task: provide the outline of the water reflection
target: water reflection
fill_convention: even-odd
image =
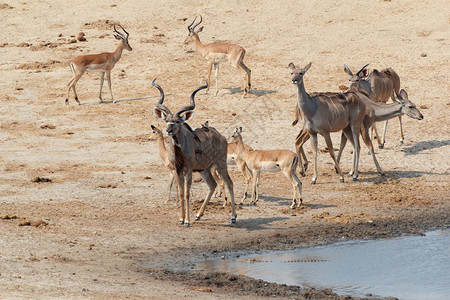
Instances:
[[[402,299],[449,299],[450,291],[450,230],[429,232],[424,236],[410,236],[393,239],[343,242],[330,245],[289,251],[280,251],[263,253],[258,255],[251,255],[232,260],[216,260],[197,263],[196,269],[211,272],[217,271],[245,275],[267,281],[307,287],[326,288],[330,287],[337,293],[343,295],[364,296],[368,293],[379,296],[393,296]]]

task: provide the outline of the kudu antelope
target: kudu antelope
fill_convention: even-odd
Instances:
[[[282,171],[292,185],[293,187],[293,196],[291,208],[299,207],[302,203],[301,181],[300,181],[295,172],[298,165],[298,156],[293,152],[289,150],[257,150],[249,151],[245,149],[241,134],[243,128],[236,128],[236,131],[229,137],[228,142],[231,143],[235,143],[237,148],[237,154],[247,165],[252,172],[253,177],[252,186],[252,192],[250,205],[255,204],[259,200],[258,184],[261,171],[268,171],[275,172]],[[299,196],[299,200],[297,203],[297,191]]]
[[[238,45],[229,43],[212,43],[205,45],[201,43],[198,34],[203,30],[203,26],[196,31],[195,28],[202,23],[202,18],[200,15],[200,21],[194,25],[197,17],[194,20],[188,27],[188,35],[183,43],[187,44],[193,41],[196,51],[208,61],[208,69],[207,82],[210,82],[210,77],[213,65],[215,70],[216,80],[216,88],[215,95],[218,95],[218,82],[219,62],[228,61],[232,66],[242,73],[244,77],[244,95],[245,97],[250,90],[251,86],[251,70],[243,63],[244,57],[246,52],[244,48]],[[209,87],[205,90],[208,91]]]
[[[175,168],[171,161],[169,159],[169,150],[166,148],[162,131],[158,128],[153,125],[151,125],[152,131],[158,143],[158,147],[159,155],[169,172],[169,183],[167,197],[165,204],[167,204],[170,199],[171,190],[174,182],[174,176],[173,171],[174,173]],[[176,205],[179,201],[178,192],[178,185],[176,185]]]
[[[355,171],[353,177],[354,182],[358,175],[359,149],[359,138],[360,130],[366,111],[366,104],[360,98],[360,93],[353,91],[342,93],[318,93],[309,95],[306,91],[304,85],[303,76],[310,67],[311,63],[303,68],[297,68],[292,62],[288,66],[291,72],[291,82],[297,86],[298,102],[298,106],[304,121],[304,127],[311,138],[311,143],[314,155],[314,176],[311,183],[315,185],[317,178],[317,133],[321,134],[325,139],[329,153],[335,163],[335,167],[340,177],[340,182],[344,181],[343,175],[336,160],[330,134],[332,132],[337,132],[345,129],[350,133],[354,148],[353,167]],[[303,144],[298,144],[295,149],[300,149]]]
[[[227,172],[227,142],[225,137],[223,136],[213,127],[192,129],[186,122],[192,119],[194,114],[195,104],[194,98],[196,93],[201,90],[207,88],[208,84],[198,88],[191,94],[190,101],[190,105],[180,109],[174,114],[165,106],[163,105],[164,95],[163,89],[153,80],[152,85],[156,87],[160,92],[161,97],[154,109],[154,115],[159,119],[164,120],[167,124],[167,131],[169,138],[169,160],[175,167],[175,177],[179,191],[179,197],[181,201],[181,217],[179,223],[187,227],[190,225],[189,206],[189,202],[192,179],[192,172],[199,172],[202,178],[208,185],[209,191],[199,211],[196,216],[195,220],[199,220],[203,214],[217,184],[211,173],[211,167],[215,168],[220,178],[224,181],[230,195],[231,208],[232,212],[231,223],[236,223],[236,215],[233,188],[233,183]]]
[[[350,88],[354,87],[360,90],[362,90],[368,93],[370,99],[376,102],[386,103],[390,97],[394,103],[396,101],[395,94],[399,94],[400,88],[400,79],[397,73],[391,68],[384,69],[380,71],[375,69],[369,74],[367,69],[368,63],[364,66],[355,74],[353,74],[349,67],[344,64],[344,70],[349,76],[349,80],[351,84]],[[387,131],[388,119],[385,123],[382,141],[378,134],[375,122],[372,126],[372,129],[375,133],[377,139],[378,145],[380,149],[384,148],[386,132]],[[402,128],[402,122],[401,117],[399,114],[400,134],[400,143],[404,143],[404,136]]]
[[[382,104],[378,102],[375,102],[366,97],[362,96],[362,98],[368,105],[368,111],[363,121],[363,125],[361,131],[362,138],[372,155],[373,160],[378,172],[383,175],[384,174],[375,156],[373,146],[369,134],[369,129],[375,122],[387,120],[405,114],[413,119],[422,120],[423,116],[420,111],[416,107],[416,105],[409,100],[407,92],[402,89],[398,95],[395,91],[396,102],[389,104]],[[341,137],[340,149],[337,158],[338,165],[339,164],[342,153],[347,141],[348,134],[344,130]],[[349,175],[353,175],[354,171],[353,168],[349,174]]]
[[[89,55],[78,56],[71,61],[70,66],[74,76],[68,84],[67,93],[66,104],[68,104],[70,92],[71,87],[72,88],[75,96],[75,100],[80,104],[76,91],[76,84],[86,71],[100,72],[100,83],[99,102],[102,103],[102,90],[105,74],[107,79],[112,101],[115,103],[111,87],[111,71],[121,57],[123,49],[130,51],[133,51],[128,41],[129,34],[119,23],[119,25],[125,34],[118,31],[114,24],[114,36],[119,42],[114,52],[110,53],[104,53]]]
[[[361,99],[368,105],[368,109],[364,118],[362,127],[360,131],[364,142],[372,155],[374,162],[378,172],[383,175],[384,174],[374,154],[373,146],[368,131],[375,122],[388,120],[404,114],[414,119],[422,120],[423,116],[413,103],[408,98],[408,94],[402,89],[399,94],[395,93],[396,98],[396,102],[391,104],[384,104],[372,101],[364,91],[362,91]],[[303,127],[297,136],[295,142],[297,153],[301,152],[304,153],[303,148],[299,145],[303,145],[310,137],[308,131]],[[341,140],[340,149],[336,160],[339,164],[343,149],[345,146],[347,138],[343,130]],[[297,113],[296,114],[296,120],[294,120],[293,125],[295,125],[298,120]],[[348,175],[353,175],[353,168]],[[305,157],[305,169],[307,166],[307,161]]]

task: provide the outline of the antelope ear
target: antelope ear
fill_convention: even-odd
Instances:
[[[121,38],[119,35],[115,34],[114,35],[115,39],[120,40]]]
[[[307,70],[311,67],[312,63],[311,61],[308,65],[303,68],[303,72],[309,71]]]
[[[195,32],[198,33],[199,33],[203,31],[204,26],[202,26]]]
[[[153,111],[154,111],[154,114],[156,118],[166,121],[167,117],[167,114],[162,110],[156,107],[155,107]]]
[[[368,69],[366,68],[364,69],[363,69],[361,73],[362,75],[362,77],[367,77],[368,75]]]
[[[185,122],[190,120],[193,119],[194,113],[194,111],[193,110],[189,110],[185,112],[181,117],[182,121],[184,121]]]
[[[408,95],[406,91],[403,89],[401,89],[400,93],[400,97],[404,100],[408,99]]]
[[[295,69],[295,66],[291,61],[288,66],[288,68],[293,69]]]

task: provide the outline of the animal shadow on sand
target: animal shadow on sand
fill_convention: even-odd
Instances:
[[[265,196],[261,194],[259,196],[259,200],[256,205],[257,206],[262,202],[260,201],[268,202],[273,204],[275,203],[279,205],[280,207],[289,208],[292,203],[292,199],[290,198],[277,197],[269,196]],[[305,203],[305,199],[303,199],[303,201],[302,205],[310,208],[311,209],[317,209],[324,208],[335,207],[337,206],[331,205],[321,205],[317,204]],[[249,206],[249,202],[245,202],[244,206]]]
[[[149,96],[149,97],[131,98],[122,99],[116,100],[116,102],[115,103],[111,100],[93,103],[83,103],[80,105],[90,106],[108,104],[112,104],[116,104],[120,102],[137,101],[152,99],[159,99],[158,97],[154,96]],[[171,94],[167,94],[164,96],[171,96]]]
[[[429,141],[422,141],[408,147],[404,147],[404,148],[400,150],[406,154],[404,155],[412,155],[421,154],[422,151],[429,150],[446,146],[450,146],[450,140],[440,140],[442,141],[435,140],[431,140]]]
[[[248,231],[274,229],[284,229],[280,227],[267,226],[271,224],[269,223],[277,222],[290,219],[287,217],[281,217],[265,218],[255,217],[257,218],[253,218],[239,219],[237,220],[236,224],[231,225],[227,225],[236,228],[245,229]]]
[[[264,96],[265,95],[277,93],[277,91],[273,90],[265,90],[251,89],[248,93],[248,97],[251,95],[255,95],[258,97]],[[231,95],[237,94],[243,92],[242,88],[223,88],[229,91]]]
[[[404,178],[416,178],[420,177],[424,175],[445,175],[445,173],[426,172],[418,171],[400,171],[385,171],[385,175],[381,176],[378,172],[374,171],[364,172],[359,172],[360,176],[359,176],[357,181],[362,182],[368,182],[376,184],[380,184],[397,179]],[[346,180],[351,182],[351,177],[350,180]]]

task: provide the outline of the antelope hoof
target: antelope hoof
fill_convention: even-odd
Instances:
[[[344,183],[344,179],[343,178],[339,180],[341,181],[339,182]],[[354,180],[355,182],[355,179]]]
[[[199,221],[201,217],[201,215],[197,214],[195,218],[195,221]]]
[[[236,224],[236,218],[237,216],[233,217],[231,217],[231,224]]]
[[[357,181],[357,177],[353,177],[353,181],[356,182]]]
[[[69,101],[66,97],[65,102],[67,105],[69,102]]]
[[[316,184],[316,180],[312,180],[311,184],[313,185]]]
[[[184,222],[184,226],[185,228],[190,227],[190,225],[187,221],[185,224]]]
[[[387,175],[383,172],[382,171],[381,176],[385,176]]]
[[[183,220],[179,220],[178,224],[181,225],[185,224],[184,223],[184,221]]]
[[[384,148],[384,144],[382,144],[378,146],[379,149],[383,149]],[[370,152],[369,151],[369,153],[370,153]]]

